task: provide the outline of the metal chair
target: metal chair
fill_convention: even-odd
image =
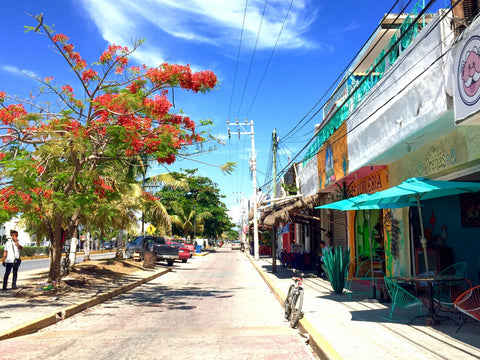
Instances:
[[[455,300],[462,294],[466,291],[472,288],[472,283],[467,279],[459,281],[447,281],[438,283],[433,289],[433,297],[435,301],[438,305],[438,310],[445,310],[450,311],[455,309],[454,304]]]
[[[391,321],[398,322],[399,320],[394,319],[393,316],[395,309],[399,308],[404,309],[410,309],[414,308],[418,306],[419,310],[418,315],[410,319],[411,320],[407,323],[411,323],[415,318],[423,316],[422,307],[423,304],[422,301],[389,278],[385,276],[384,279],[387,290],[389,292],[391,299],[391,308],[390,312],[389,317],[384,317],[386,320]]]
[[[349,263],[347,267],[353,269],[352,276],[347,276],[345,279],[345,287],[347,296],[351,299],[353,295],[372,295],[372,281],[375,288],[377,288],[379,282],[381,283],[385,274],[384,270],[385,256],[384,251],[381,257],[378,253],[374,253],[371,260],[369,251],[368,253],[363,253],[353,258]]]
[[[458,262],[447,267],[441,271],[440,271],[438,275],[454,275],[466,277],[467,273],[467,263],[465,262]]]
[[[462,294],[455,300],[454,304],[455,308],[464,314],[467,315],[457,330],[457,333],[468,318],[472,318],[476,320],[480,321],[480,285],[472,288],[468,290]]]

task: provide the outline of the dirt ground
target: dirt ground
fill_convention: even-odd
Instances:
[[[142,263],[131,260],[123,259],[106,259],[104,260],[93,260],[75,264],[74,269],[64,276],[59,284],[53,284],[51,289],[47,288],[49,284],[46,283],[46,274],[38,279],[33,280],[27,284],[21,287],[21,291],[17,292],[16,297],[21,297],[34,299],[35,298],[69,295],[76,292],[81,292],[100,286],[105,283],[111,283],[127,275],[142,269]],[[45,280],[45,282],[38,280],[40,279]]]

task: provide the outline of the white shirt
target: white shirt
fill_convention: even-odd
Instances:
[[[20,254],[19,250],[16,245],[13,241],[12,239],[8,239],[4,246],[4,251],[7,251],[6,262],[7,263],[13,263],[15,258],[16,259],[20,258]]]

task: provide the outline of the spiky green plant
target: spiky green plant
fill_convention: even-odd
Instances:
[[[350,257],[350,248],[347,247],[342,254],[342,247],[337,246],[334,252],[330,251],[326,251],[324,255],[324,262],[323,267],[327,275],[332,287],[335,294],[341,294],[343,291],[345,283],[345,278]]]

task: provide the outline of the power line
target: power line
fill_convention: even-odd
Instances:
[[[284,19],[280,30],[275,43],[264,71],[256,91],[253,98],[252,102],[249,108],[248,109],[246,117],[248,118],[251,110],[255,102],[258,95],[260,89],[262,85],[266,74],[269,67],[279,41],[281,35],[283,31],[286,21],[288,17],[293,4],[293,0],[291,0],[290,4]]]
[[[354,56],[336,79],[324,93],[318,101],[314,105],[297,123],[283,138],[285,141],[292,134],[296,133],[301,129],[314,117],[318,114],[325,104],[325,103],[305,122],[305,120],[314,109],[318,106],[337,83],[345,74],[348,70],[354,61],[359,55],[361,53],[363,46]],[[398,4],[399,0],[397,0],[386,15],[383,17],[385,18],[390,15],[395,6]],[[346,80],[343,80],[336,88],[342,87]],[[377,41],[375,45],[386,35],[386,31]],[[406,9],[406,7],[410,4],[412,0],[410,0],[407,5],[403,7],[402,12]],[[377,30],[378,26],[371,34],[369,38],[373,36]],[[376,46],[372,46],[371,50],[366,55],[367,57]],[[394,22],[392,22],[387,29],[388,30],[393,26]],[[354,72],[357,69],[359,65],[352,71]],[[398,13],[396,20],[400,15]]]
[[[237,117],[239,117],[240,112],[243,101],[248,83],[253,63],[258,43],[260,33],[263,22],[267,4],[268,0],[265,0],[264,6],[260,23],[253,52],[252,55],[249,67],[247,74],[247,76],[241,99],[238,110]]]
[[[385,102],[367,117],[358,124],[347,133],[349,133],[365,122],[381,109],[398,96],[415,81],[429,69],[438,61],[444,57],[451,49],[448,49],[437,58],[419,74],[389,99]],[[297,157],[309,146],[312,141],[316,138],[317,134],[315,134],[280,172],[278,176],[282,176],[288,169]],[[431,0],[425,7],[417,16],[410,26],[405,30],[404,34],[408,34],[409,30],[416,24],[419,19],[433,4],[437,0]],[[445,13],[432,28],[428,33],[426,33],[422,40],[426,38],[431,32],[434,28],[438,26],[441,22],[452,10],[459,2],[461,0],[457,0],[457,1],[448,12]],[[368,98],[364,99],[363,106],[366,106],[366,100],[372,96],[370,93]],[[402,34],[392,48],[400,41],[404,35]],[[413,49],[419,45],[422,42],[420,41],[413,45]],[[385,55],[386,57],[391,50],[390,48]],[[261,186],[266,186],[271,182],[269,182]],[[375,70],[375,67],[374,67],[369,74]],[[417,62],[417,63],[425,58],[425,56]],[[391,76],[392,72],[386,75]],[[412,66],[410,69],[414,68],[416,66]]]
[[[238,67],[239,61],[242,42],[244,29],[245,25],[246,14],[248,2],[248,0],[246,0],[245,3],[244,13],[242,25],[242,29],[241,31],[239,45],[238,49],[236,62],[234,74],[234,79],[231,94],[229,107],[228,114],[228,118],[230,118],[230,115],[233,98],[236,82]]]

